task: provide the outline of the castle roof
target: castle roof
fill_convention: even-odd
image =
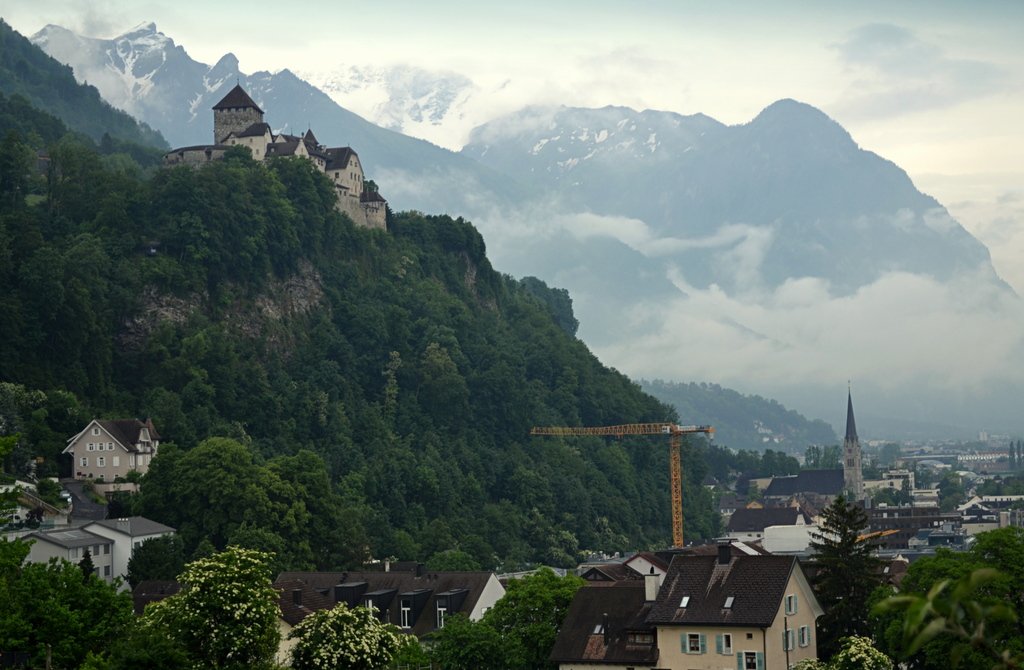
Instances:
[[[236,108],[249,108],[254,109],[261,114],[264,113],[240,85],[236,84],[221,101],[214,105],[212,109],[216,110]]]
[[[365,189],[360,196],[360,201],[364,203],[373,202],[386,202],[386,200],[376,191],[368,189]]]
[[[319,143],[316,138],[311,129],[307,129],[306,133],[304,134],[303,138],[308,144],[319,145]]]
[[[287,139],[287,140],[275,142],[267,146],[267,156],[294,156],[300,140],[296,139]]]
[[[338,147],[325,149],[328,159],[327,170],[343,169],[347,167],[352,156],[357,156],[356,152],[350,147]]]
[[[238,133],[233,133],[237,137],[241,137],[262,136],[269,132],[270,132],[272,136],[272,131],[268,123],[260,122],[251,125],[244,130]]]

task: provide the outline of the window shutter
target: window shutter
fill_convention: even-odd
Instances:
[[[682,653],[688,653],[687,633],[681,633],[680,636],[680,648]]]
[[[798,597],[795,593],[793,596],[793,612],[791,613],[796,614],[798,611]]]
[[[744,665],[743,652],[736,652],[737,664],[737,670],[744,670]]]
[[[764,656],[763,652],[756,652],[756,660],[757,670],[764,670]]]
[[[699,639],[700,653],[705,655],[706,651],[706,634],[700,632]]]
[[[716,652],[718,654],[723,654],[723,634],[719,634],[715,636]]]

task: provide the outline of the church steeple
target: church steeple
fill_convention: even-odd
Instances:
[[[863,500],[863,484],[862,455],[856,428],[852,399],[852,394],[848,386],[848,404],[846,430],[843,448],[844,459],[843,463],[844,477],[844,485],[852,500]]]
[[[853,407],[852,402],[852,395],[848,386],[848,405],[846,427],[845,440],[858,440]]]

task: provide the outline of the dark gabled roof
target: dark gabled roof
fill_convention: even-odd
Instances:
[[[147,580],[139,583],[132,591],[132,596],[135,615],[141,615],[147,605],[164,599],[179,592],[181,588],[180,582],[172,580]]]
[[[319,146],[319,143],[311,129],[307,129],[306,133],[303,136],[303,138],[307,144],[312,144],[315,146]]]
[[[583,579],[589,582],[611,582],[620,581],[628,579],[637,579],[638,573],[621,563],[607,563],[609,564],[593,565],[580,574]]]
[[[377,191],[367,189],[362,192],[360,196],[360,202],[364,203],[371,202],[387,202]]]
[[[844,489],[844,474],[842,469],[835,470],[805,470],[796,475],[774,477],[764,493],[765,497],[786,497],[795,495],[799,493],[814,493],[826,495],[839,495]]]
[[[648,619],[649,624],[705,625],[769,627],[775,619],[792,571],[799,568],[795,557],[768,555],[732,557],[728,564],[720,564],[716,556],[680,556],[674,558]],[[730,608],[723,607],[729,596],[735,598]],[[680,607],[685,595],[689,597],[686,607]]]
[[[334,606],[333,587],[340,584],[365,583],[366,595],[374,592],[389,591],[398,594],[424,593],[427,597],[413,627],[408,632],[421,637],[434,631],[437,596],[442,593],[466,589],[468,593],[457,612],[467,615],[473,610],[493,572],[426,572],[419,576],[415,572],[401,571],[385,572],[283,572],[278,576],[277,583],[300,581],[322,594]],[[386,615],[389,622],[397,626],[402,624],[398,596],[389,605]],[[448,615],[457,613],[449,610]]]
[[[337,147],[333,148],[327,148],[325,152],[328,158],[327,170],[338,170],[346,168],[351,157],[357,155],[351,147]]]
[[[849,442],[858,441],[853,408],[852,403],[852,395],[848,390],[848,412],[847,416],[845,440]]]
[[[159,440],[160,436],[156,432],[151,420],[147,419],[145,423],[137,419],[122,419],[118,420],[99,420],[97,421],[106,431],[126,448],[131,449],[138,443],[140,433],[142,428],[148,428],[151,440]]]
[[[333,608],[336,604],[332,597],[326,596],[303,581],[298,579],[280,580],[273,584],[273,588],[279,592],[279,607],[282,619],[292,626],[296,625],[309,615],[320,610]]]
[[[255,123],[244,130],[234,135],[237,137],[242,137],[263,136],[269,132],[272,134],[272,130],[268,124],[263,122]]]
[[[294,156],[301,140],[295,139],[287,139],[289,140],[280,141],[270,144],[268,144],[266,152],[268,156]]]
[[[235,108],[249,108],[254,109],[261,114],[264,113],[241,86],[236,84],[221,101],[214,105],[212,109],[217,110]]]
[[[556,663],[640,665],[649,667],[655,665],[658,655],[654,626],[646,622],[652,603],[645,603],[645,584],[643,580],[619,581],[608,587],[585,586],[577,590],[559,632],[549,659]],[[648,633],[652,635],[652,644],[629,644],[629,632]],[[607,622],[607,631],[601,628]]]
[[[730,532],[761,532],[768,526],[791,525],[797,525],[802,516],[804,524],[810,524],[812,520],[800,509],[788,507],[754,509],[742,508],[735,511],[730,518],[727,529]]]

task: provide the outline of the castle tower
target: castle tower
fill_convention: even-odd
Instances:
[[[231,132],[240,133],[254,124],[263,122],[263,112],[241,86],[237,85],[219,102],[212,108],[214,112],[214,144],[222,144]]]
[[[844,487],[850,494],[852,500],[860,500],[864,498],[863,487],[862,456],[856,429],[851,393],[848,388],[848,410],[843,450]]]

